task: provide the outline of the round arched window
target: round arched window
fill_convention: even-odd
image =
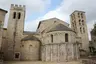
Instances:
[[[21,17],[21,13],[19,11],[18,15],[18,19],[22,18]]]
[[[68,42],[68,33],[66,33],[65,36],[65,42]]]
[[[17,18],[16,17],[16,12],[13,12],[13,19]]]

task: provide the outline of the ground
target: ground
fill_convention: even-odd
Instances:
[[[68,62],[48,62],[36,61],[4,61],[4,64],[81,64],[80,61],[76,61]]]

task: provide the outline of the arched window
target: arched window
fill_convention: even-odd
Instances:
[[[29,46],[32,47],[32,45]]]
[[[80,31],[82,34],[82,28],[80,26]]]
[[[21,46],[24,47],[24,45]]]
[[[82,25],[84,25],[84,20],[82,20]]]
[[[80,18],[80,13],[78,13],[78,17]]]
[[[56,23],[56,21],[53,22]]]
[[[76,21],[74,21],[75,27],[76,25]]]
[[[81,17],[83,18],[83,13],[81,13]]]
[[[13,12],[13,19],[17,18],[16,17],[16,12]]]
[[[18,19],[22,18],[21,17],[21,13],[19,11],[18,15]]]
[[[30,43],[29,47],[29,51],[32,52],[32,45]]]
[[[53,42],[53,35],[51,35],[51,42]]]
[[[20,53],[15,53],[15,58],[19,59],[18,58],[20,57]]]
[[[66,32],[65,37],[65,42],[68,42],[68,34]]]
[[[83,27],[83,31],[85,34],[85,29]]]
[[[73,26],[74,28],[74,22],[72,22]]]

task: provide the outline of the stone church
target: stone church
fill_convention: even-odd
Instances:
[[[70,18],[71,28],[70,28],[68,23],[57,18],[52,18],[40,21],[36,30],[36,32],[32,32],[24,31],[24,25],[26,9],[25,6],[19,5],[17,5],[11,4],[10,12],[9,14],[8,27],[6,28],[1,28],[2,30],[0,33],[0,41],[2,41],[1,44],[1,50],[4,54],[4,60],[8,60],[27,61],[25,60],[37,61],[41,60],[42,61],[67,61],[78,60],[80,57],[80,51],[78,50],[82,49],[88,52],[88,48],[89,42],[87,28],[86,21],[86,17],[85,12],[81,11],[77,11],[77,10],[73,12],[70,16]],[[4,24],[4,18],[6,11],[0,9],[0,12],[0,14],[5,13],[2,16],[0,15],[0,21],[1,21],[0,23]],[[1,12],[1,11],[5,11],[3,12]],[[2,32],[2,35],[1,33]]]

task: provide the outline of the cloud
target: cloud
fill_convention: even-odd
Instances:
[[[51,2],[51,0],[0,0],[0,8],[3,8],[9,10],[11,4],[17,4],[22,5],[26,5],[27,10],[33,12],[34,11],[38,11],[36,12],[41,11],[47,8],[48,4],[49,6]]]
[[[95,24],[96,18],[96,11],[95,13],[96,9],[96,3],[95,5],[96,1],[96,0],[63,0],[59,6],[57,6],[59,7],[55,9],[50,11],[43,16],[41,17],[36,18],[38,19],[32,20],[28,20],[25,24],[25,30],[30,31],[35,31],[38,24],[40,20],[46,19],[54,17],[56,17],[62,20],[64,20],[64,21],[69,23],[70,25],[70,17],[69,17],[71,13],[75,10],[85,11],[86,13],[86,19],[88,28],[89,38],[90,36],[90,32],[93,27],[94,22]],[[36,12],[42,12],[46,9],[47,9],[49,5],[50,7],[51,0],[1,0],[0,3],[0,7],[5,9],[9,9],[10,5],[10,4],[14,3],[12,4],[17,4],[26,5],[27,16],[25,17],[28,18],[29,16],[29,14],[35,11]],[[90,37],[89,39],[91,39]]]
[[[28,20],[29,18],[32,14],[33,13],[39,12],[39,13],[43,12],[50,6],[51,2],[51,0],[0,0],[0,8],[7,10],[8,12],[6,16],[4,27],[7,27],[8,17],[9,19],[9,14],[10,10],[9,12],[11,4],[25,5],[26,5],[26,19],[25,22],[26,20],[30,21],[32,20]],[[28,24],[28,23],[27,22],[27,24]]]
[[[91,31],[93,27],[93,25],[96,21],[96,11],[95,13],[96,9],[96,3],[95,5],[96,0],[63,0],[63,1],[60,6],[59,9],[60,9],[59,13],[64,14],[65,17],[65,13],[66,14],[69,14],[67,15],[66,16],[68,16],[75,10],[85,11],[86,13],[86,20],[88,28],[89,40],[91,40],[90,30]],[[68,17],[65,19],[70,19]],[[69,20],[69,22],[70,22],[70,21]]]
[[[71,13],[75,10],[79,10],[84,11],[86,12],[87,20],[87,22],[92,21],[90,20],[95,20],[96,12],[95,14],[96,6],[95,8],[96,5],[95,4],[96,0],[70,0],[72,1],[68,0],[64,0],[61,5],[60,9],[62,9],[60,11],[65,13],[65,12],[70,14]]]
[[[38,18],[36,20],[30,21],[25,22],[25,25],[24,30],[27,31],[36,31],[37,27],[39,23],[39,21],[43,19],[42,17]]]
[[[88,28],[89,39],[91,40],[90,36],[90,32],[93,27],[94,22],[95,24],[96,16],[96,11],[95,13],[96,9],[96,6],[95,8],[96,4],[95,5],[96,1],[96,0],[63,0],[61,4],[60,3],[59,7],[54,10],[52,10],[45,14],[45,15],[39,18],[42,18],[38,20],[38,21],[44,19],[53,18],[51,17],[56,17],[69,23],[70,23],[70,17],[69,17],[71,13],[75,10],[85,11],[86,13],[86,20]],[[35,25],[34,27],[36,27]],[[38,19],[38,18],[37,17],[37,19]],[[37,22],[37,23],[38,23],[39,22]]]

